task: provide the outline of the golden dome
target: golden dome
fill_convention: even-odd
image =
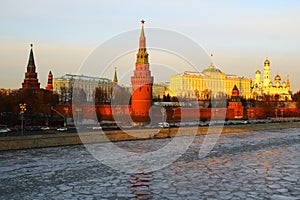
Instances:
[[[258,70],[254,73],[256,74],[260,74],[262,73]]]
[[[269,86],[272,86],[273,84],[271,80],[269,83]]]
[[[286,82],[283,82],[282,85],[284,87],[286,87]]]
[[[267,57],[264,63],[265,67],[266,65],[270,66],[270,61],[268,59]]]
[[[281,81],[281,77],[277,74],[275,77],[275,81],[279,81],[280,82]]]

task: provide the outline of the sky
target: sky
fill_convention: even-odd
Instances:
[[[36,0],[2,0],[0,10],[0,88],[20,88],[24,79],[31,42],[34,44],[34,52],[40,86],[45,87],[49,70],[53,73],[54,77],[59,77],[67,73],[78,73],[79,69],[94,50],[109,39],[128,31],[140,29],[140,20],[145,19],[145,28],[160,28],[175,31],[189,38],[200,46],[208,53],[213,53],[213,60],[216,66],[225,73],[248,77],[254,79],[255,70],[263,71],[263,63],[267,55],[271,63],[271,75],[273,79],[278,72],[284,81],[289,74],[293,92],[300,90],[300,83],[298,79],[300,75],[300,12],[300,1],[294,0],[279,1],[273,0],[223,1],[219,0],[199,1],[186,0],[182,1],[166,0],[122,1],[112,0],[108,1],[92,0],[83,1],[75,0],[46,0],[42,1]],[[165,73],[161,73],[158,68],[152,69],[156,81],[168,81]],[[209,65],[209,61],[200,63],[197,70],[201,71]],[[166,55],[149,51],[151,69],[151,60],[153,56],[161,57]],[[151,46],[151,36],[146,29],[147,45]],[[134,52],[126,65],[132,63],[132,71],[134,67]],[[122,64],[118,64],[118,75],[122,76]],[[113,72],[105,73],[106,78],[113,79]],[[138,34],[136,40],[136,48],[138,48]],[[196,53],[191,50],[190,54]],[[96,75],[92,73],[87,75]]]

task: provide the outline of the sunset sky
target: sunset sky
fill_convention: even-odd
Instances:
[[[46,85],[47,75],[50,69],[56,78],[67,73],[76,73],[89,54],[102,43],[119,34],[136,29],[140,29],[140,20],[145,18],[145,26],[173,30],[186,36],[202,46],[206,52],[212,52],[215,64],[225,73],[248,77],[253,79],[256,69],[263,71],[263,63],[267,54],[271,64],[271,75],[273,80],[277,72],[284,81],[289,74],[293,93],[300,89],[299,79],[300,75],[300,1],[281,1],[271,0],[260,1],[256,0],[250,1],[223,1],[219,0],[201,1],[161,1],[156,0],[146,1],[105,1],[93,0],[83,1],[67,0],[63,1],[55,0],[40,1],[36,0],[2,0],[0,10],[0,88],[20,88],[24,78],[29,51],[29,44],[33,42],[38,75],[42,88]],[[156,81],[168,81],[163,77],[159,77],[159,70],[154,72]],[[151,38],[146,29],[147,45],[151,46]],[[199,72],[209,65],[208,61],[207,64],[199,63]],[[164,56],[157,54],[152,55],[149,51],[151,64],[151,56]],[[134,67],[134,52],[132,62],[132,70]],[[138,34],[135,46],[138,48]],[[117,68],[123,68],[122,63]]]

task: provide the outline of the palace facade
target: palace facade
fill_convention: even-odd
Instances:
[[[250,79],[244,77],[240,77],[235,75],[229,75],[224,73],[219,69],[218,69],[211,63],[209,67],[205,69],[201,72],[192,72],[186,71],[180,74],[174,75],[170,77],[170,96],[176,96],[180,98],[191,99],[205,100],[211,98],[211,97],[215,98],[226,95],[226,98],[231,98],[232,88],[236,85],[242,97],[247,99],[251,97],[250,88]]]

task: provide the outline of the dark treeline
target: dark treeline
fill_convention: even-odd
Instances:
[[[58,104],[58,95],[50,91],[44,90],[19,90],[11,93],[9,95],[5,94],[0,94],[0,124],[15,125],[19,124],[20,118],[20,104],[26,104],[26,110],[24,113],[28,119],[34,119],[49,118],[54,115],[51,110],[51,106],[54,106]]]

